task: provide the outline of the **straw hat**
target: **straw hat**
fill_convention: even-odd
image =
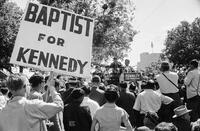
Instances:
[[[192,111],[193,110],[188,110],[186,106],[187,105],[182,105],[174,109],[175,116],[174,114],[173,118],[176,118],[183,115],[188,113]]]

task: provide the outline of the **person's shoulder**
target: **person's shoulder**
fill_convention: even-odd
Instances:
[[[169,74],[174,75],[178,75],[176,72],[170,71]]]
[[[163,95],[162,94],[159,90],[154,90],[153,93],[159,96]]]
[[[99,104],[95,101],[89,98],[88,101],[88,103],[92,103],[91,104],[96,106],[97,105]]]
[[[37,99],[31,99],[33,100],[26,99],[25,102],[26,104],[31,105],[38,105],[44,102],[43,100]]]
[[[118,106],[115,107],[117,108],[115,108],[117,112],[123,113],[126,112],[124,109]]]
[[[89,106],[80,106],[80,109],[85,111],[90,112],[90,110]]]
[[[35,92],[33,92],[29,94],[28,98],[31,99],[38,99],[42,100],[43,98],[41,93]]]
[[[161,74],[158,74],[154,77],[157,79],[159,79],[161,76]]]
[[[134,97],[135,97],[135,94],[129,91],[125,92],[129,95],[127,96]]]

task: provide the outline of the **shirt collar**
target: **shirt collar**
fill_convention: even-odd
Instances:
[[[155,90],[152,89],[144,89],[145,92],[151,92]]]
[[[114,103],[105,103],[104,106],[105,107],[111,108],[116,107],[116,104]]]
[[[12,102],[17,101],[21,99],[22,99],[26,98],[22,96],[16,96],[12,98],[12,100],[11,98],[9,102]]]

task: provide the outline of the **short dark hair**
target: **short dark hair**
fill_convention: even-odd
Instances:
[[[92,79],[92,82],[96,83],[100,83],[101,81],[101,80],[100,76],[96,75],[94,75]]]
[[[32,87],[37,87],[40,83],[45,82],[44,77],[42,75],[38,74],[35,74],[31,76],[29,80],[30,83]]]
[[[7,84],[8,89],[12,91],[16,91],[22,89],[25,85],[26,87],[26,81],[24,77],[23,77],[19,74],[15,74],[11,75],[8,77]]]
[[[136,86],[132,84],[130,84],[129,89],[130,90],[136,90]]]
[[[74,88],[71,93],[70,96],[73,100],[76,100],[84,96],[85,93],[83,89],[79,88]]]
[[[194,66],[196,69],[198,66],[198,61],[195,59],[193,59],[190,63],[190,65]]]
[[[160,70],[164,72],[165,71],[169,71],[170,67],[168,62],[167,61],[163,61],[161,64],[161,66]]]
[[[127,83],[120,83],[119,86],[124,89],[128,88],[127,87]]]
[[[108,85],[106,90],[105,91],[104,95],[106,99],[109,103],[113,103],[114,102],[119,98],[119,94],[118,89],[116,85],[110,84],[112,85]]]
[[[57,75],[56,79],[57,78],[58,79],[63,75]]]
[[[155,89],[155,84],[154,80],[150,79],[151,80],[143,81],[143,84],[141,86],[142,89]]]

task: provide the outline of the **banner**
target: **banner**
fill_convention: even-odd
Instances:
[[[31,67],[38,68],[45,71],[49,71],[52,70],[58,73],[64,74],[81,77],[89,77],[90,73],[91,60],[92,44],[94,23],[93,19],[70,12],[56,8],[36,3],[28,2],[25,11],[25,13],[21,22],[20,27],[15,44],[10,63],[16,64],[18,65]]]
[[[141,74],[139,73],[124,73],[124,81],[130,81],[141,80]]]

